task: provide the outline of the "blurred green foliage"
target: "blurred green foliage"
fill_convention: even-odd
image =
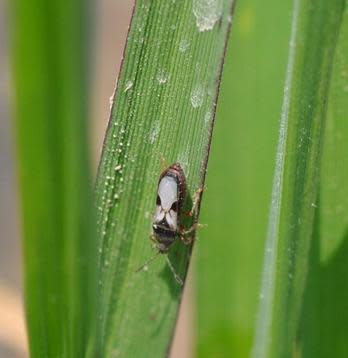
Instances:
[[[78,0],[65,1],[17,0],[11,3],[12,65],[15,94],[15,106],[18,164],[22,208],[25,300],[30,353],[32,357],[84,357],[89,355],[94,357],[98,330],[95,329],[96,307],[97,249],[93,222],[90,172],[88,161],[87,128],[88,110],[88,55],[87,51],[88,3]]]
[[[298,354],[308,357],[329,355],[330,350],[340,357],[347,353],[344,342],[347,320],[346,290],[344,284],[344,242],[346,222],[346,206],[344,201],[346,172],[344,122],[343,118],[346,114],[347,73],[345,23],[339,28],[344,9],[344,1],[322,2],[301,1],[274,3],[269,6],[246,1],[238,3],[227,64],[224,74],[221,100],[213,143],[209,172],[201,220],[210,226],[201,231],[197,257],[197,353],[198,357],[225,356],[248,356],[255,336],[254,327],[257,303],[260,295],[261,324],[257,326],[254,357],[286,357]],[[275,147],[279,123],[282,89],[285,86],[285,100],[289,105],[289,113],[284,106],[283,114],[288,122],[285,126],[285,146],[280,146],[277,153],[279,165],[275,174],[280,178],[280,189],[271,205],[278,214],[271,217],[271,234],[275,237],[265,252],[263,247],[271,201],[272,165],[276,156]],[[325,125],[325,104],[329,101],[328,125],[323,149],[324,165],[322,172],[320,198],[316,200],[321,146]],[[267,273],[261,292],[259,288],[263,252]],[[287,57],[290,29],[290,21],[293,5],[292,42],[293,51]],[[306,291],[306,300],[303,306],[303,293],[308,265],[310,270]],[[287,88],[283,83],[287,60],[289,64]],[[334,52],[335,60],[330,96],[328,96]],[[308,256],[313,227],[315,239],[313,248]],[[252,28],[250,37],[242,36],[243,30]],[[335,46],[338,33],[340,33],[337,50]],[[297,346],[295,341],[298,330]]]
[[[301,325],[298,335],[298,344],[302,349],[302,353],[305,358],[316,357],[320,358],[329,357],[346,357],[348,350],[346,342],[346,336],[348,329],[348,229],[348,159],[347,155],[348,129],[347,117],[348,107],[348,14],[346,1],[345,9],[342,13],[342,19],[334,59],[328,104],[328,112],[326,130],[324,137],[322,165],[320,177],[320,189],[316,207],[316,213],[312,247],[310,253],[310,258],[308,276],[305,294],[305,301],[301,316]]]
[[[226,356],[247,357],[251,350],[260,285],[265,239],[267,227],[274,167],[275,154],[279,125],[289,41],[292,1],[267,0],[262,2],[255,0],[242,0],[237,2],[230,36],[227,60],[225,65],[208,169],[206,188],[204,195],[200,221],[208,226],[199,231],[199,239],[196,246],[196,286],[195,303],[197,307],[197,357],[221,357]]]

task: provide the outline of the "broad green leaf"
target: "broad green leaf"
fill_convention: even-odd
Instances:
[[[197,281],[195,299],[197,307],[196,316],[196,356],[201,357],[247,357],[251,350],[259,291],[264,243],[267,227],[268,211],[270,202],[278,126],[287,56],[287,40],[290,33],[291,7],[292,1],[267,0],[261,2],[257,0],[244,0],[237,3],[226,64],[224,72],[207,176],[207,189],[204,195],[204,204],[202,208],[201,222],[208,225],[200,231],[195,254],[197,259],[194,272]]]
[[[348,28],[347,3],[346,3],[335,53],[328,103],[328,115],[324,140],[319,196],[315,213],[316,219],[312,247],[310,253],[309,269],[305,295],[305,304],[302,311],[301,328],[298,338],[303,357],[345,357],[348,353],[346,338],[348,327],[348,269],[347,265],[348,253],[347,241],[348,213],[348,159],[347,155],[348,131],[347,120],[348,110]]]
[[[97,259],[96,238],[93,234],[92,206],[87,150],[87,64],[88,54],[86,50],[87,9],[86,2],[77,0],[65,1],[53,1],[37,0],[33,1],[17,0],[12,2],[12,64],[15,87],[14,110],[16,117],[16,128],[19,162],[18,166],[22,206],[25,300],[30,352],[32,357],[84,357],[89,354],[95,358],[95,304],[97,269]]]
[[[316,223],[314,214],[319,203],[318,195],[321,153],[326,121],[326,110],[335,48],[340,28],[344,6],[344,0],[325,1],[295,0],[294,5],[288,65],[278,146],[268,233],[265,251],[265,259],[259,311],[253,357],[291,357],[301,349],[294,344],[298,328],[308,266],[310,245]]]
[[[99,234],[101,239],[100,276],[101,313],[103,356],[142,357],[163,357],[169,348],[182,291],[162,255],[146,267],[148,271],[134,272],[156,253],[149,238],[156,201],[158,180],[161,173],[161,156],[170,164],[178,161],[185,170],[189,194],[193,199],[195,191],[203,185],[211,137],[219,81],[232,10],[232,0],[141,1],[137,1],[129,33],[122,70],[118,82],[98,175],[96,190]],[[178,241],[170,251],[169,257],[178,274],[185,279],[191,248]]]

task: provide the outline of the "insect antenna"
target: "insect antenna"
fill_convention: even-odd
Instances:
[[[182,279],[181,278],[177,273],[168,256],[168,254],[166,254],[166,260],[169,267],[171,271],[174,276],[175,279],[180,286],[184,286],[182,285],[184,284]]]
[[[160,253],[160,252],[159,250],[156,254],[151,257],[142,265],[136,270],[135,269],[135,273],[137,273],[143,270],[144,268],[158,257]]]

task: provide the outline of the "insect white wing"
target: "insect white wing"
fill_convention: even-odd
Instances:
[[[160,223],[164,218],[168,225],[171,229],[176,230],[177,228],[177,212],[171,209],[173,204],[178,201],[178,186],[177,182],[174,177],[168,176],[164,176],[161,180],[158,187],[158,195],[160,199],[160,204],[156,206],[155,222]]]
[[[162,205],[157,205],[156,207],[156,211],[154,217],[154,221],[157,223],[161,222],[164,219],[165,213],[161,206]]]
[[[163,209],[167,212],[169,211],[173,204],[174,203],[178,200],[178,185],[174,177],[168,176],[164,176],[161,180],[158,187],[158,194],[161,200],[161,205]]]
[[[166,214],[166,220],[170,228],[174,229],[175,231],[177,228],[177,214],[174,210],[170,210],[169,213]]]

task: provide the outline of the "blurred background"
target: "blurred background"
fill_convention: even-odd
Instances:
[[[4,2],[0,0],[0,358],[22,358],[27,357],[27,350],[22,302],[21,262],[20,239],[20,220],[18,216],[17,188],[15,164],[15,157],[10,104],[11,100],[11,89],[9,55],[8,12]],[[93,158],[94,170],[96,168],[109,115],[109,99],[113,92],[118,74],[133,4],[132,0],[101,0],[95,2],[95,22],[92,56],[92,72],[91,95],[93,99],[91,111],[91,141],[93,145]]]
[[[8,34],[7,23],[8,19],[4,2],[0,2],[0,356],[5,358],[10,357],[26,357],[27,350],[22,306],[21,267],[20,244],[20,234],[18,212],[17,193],[14,156],[15,156],[11,124],[10,105],[10,80]]]

